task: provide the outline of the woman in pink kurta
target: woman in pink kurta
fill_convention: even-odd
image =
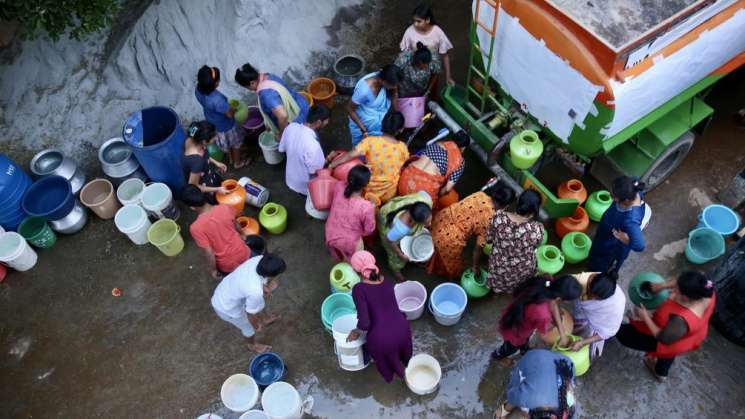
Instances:
[[[326,244],[332,256],[341,261],[349,261],[355,252],[364,249],[362,237],[372,234],[376,229],[375,212],[375,206],[369,201],[363,198],[362,192],[370,180],[371,172],[366,166],[360,165],[351,169],[348,175],[346,184],[339,182],[335,187],[333,199],[325,229],[326,239]]]

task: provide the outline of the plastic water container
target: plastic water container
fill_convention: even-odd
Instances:
[[[358,371],[364,369],[367,365],[364,360],[364,353],[362,347],[366,341],[366,337],[363,333],[357,340],[348,343],[346,340],[350,332],[356,328],[357,324],[357,318],[356,314],[347,314],[337,318],[332,325],[332,333],[334,340],[334,348],[341,368],[348,371]]]
[[[0,262],[4,263],[17,271],[27,271],[34,267],[38,258],[37,254],[20,234],[13,232],[5,232],[0,235]]]
[[[326,220],[329,215],[329,210],[324,210],[326,211],[316,209],[313,203],[310,194],[306,198],[305,209],[307,214],[311,216],[312,218],[320,220]]]
[[[142,200],[142,195],[146,186],[142,180],[137,178],[130,178],[121,183],[117,189],[116,194],[118,199],[122,205],[140,205]]]
[[[323,302],[321,308],[321,316],[322,322],[327,331],[331,332],[333,323],[336,319],[344,315],[351,314],[356,314],[356,308],[352,297],[350,294],[342,293],[336,293],[328,296]]]
[[[271,352],[259,354],[250,361],[248,372],[261,388],[265,388],[265,387],[283,379],[286,373],[286,367],[283,361],[279,355]]]
[[[740,224],[740,220],[737,214],[729,208],[723,205],[715,204],[706,207],[698,217],[699,221],[697,228],[702,228],[704,227],[712,229],[718,232],[725,237],[735,233],[738,229]]]
[[[406,281],[395,285],[394,290],[395,295],[400,311],[405,314],[408,320],[417,320],[423,313],[426,301],[427,301],[427,291],[423,284],[417,281]]]
[[[422,120],[425,113],[425,109],[426,97],[410,97],[408,98],[401,98],[397,99],[398,109],[403,115],[405,120],[404,124],[404,128],[416,128],[423,124]]]
[[[0,154],[0,224],[7,230],[15,230],[27,215],[23,210],[22,205],[22,199],[24,194],[32,183],[31,178],[12,160],[3,154]]]
[[[697,264],[703,264],[715,259],[724,254],[726,248],[723,236],[718,231],[706,227],[693,229],[690,233],[685,251],[686,258],[692,263]]]
[[[119,231],[127,235],[132,242],[137,245],[143,245],[148,243],[148,233],[151,223],[144,209],[138,205],[129,204],[118,210],[114,218],[115,224]]]
[[[45,218],[49,220],[57,220],[63,218],[68,215],[75,205],[75,200],[69,181],[63,177],[52,175],[40,179],[33,183],[25,192],[22,202],[23,209],[28,215]]]
[[[222,385],[220,394],[223,404],[232,411],[237,412],[244,412],[254,407],[259,399],[259,389],[257,384],[252,377],[245,374],[234,374],[227,379]]]
[[[80,199],[81,203],[91,210],[102,219],[107,220],[113,218],[121,205],[117,199],[114,187],[110,181],[106,179],[94,179],[85,185],[80,192]]]
[[[143,109],[130,115],[124,123],[122,137],[132,147],[136,158],[151,180],[164,183],[179,193],[186,184],[182,167],[182,160],[183,150],[186,134],[175,111],[169,108],[157,106]]]
[[[268,201],[270,194],[268,189],[248,177],[241,177],[238,181],[239,185],[245,189],[246,193],[246,203],[259,208],[263,207]]]
[[[149,212],[153,217],[161,219],[165,218],[173,220],[177,220],[180,215],[180,211],[176,203],[173,199],[172,192],[166,184],[156,182],[146,186],[142,194],[142,207]]]
[[[313,398],[309,396],[303,401],[295,387],[285,382],[280,381],[272,384],[266,388],[261,397],[261,404],[265,414],[272,419],[300,419],[306,413],[310,413],[314,402]]]
[[[467,295],[464,289],[459,285],[452,283],[444,283],[437,286],[431,293],[429,307],[437,322],[442,325],[447,326],[456,324],[460,319],[467,305]]]
[[[269,131],[265,131],[260,134],[258,142],[263,154],[264,159],[267,164],[274,165],[281,163],[284,159],[284,153],[279,152],[279,143],[275,135]]]
[[[411,358],[405,371],[405,380],[408,387],[411,391],[419,395],[423,395],[430,394],[437,390],[442,373],[439,362],[433,357],[427,354],[417,354]]]
[[[176,256],[184,249],[184,241],[180,234],[180,227],[173,220],[167,219],[161,219],[150,226],[147,232],[148,241],[159,249],[164,254],[167,256]]]

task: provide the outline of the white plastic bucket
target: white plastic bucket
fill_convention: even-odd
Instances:
[[[0,234],[0,261],[6,264],[17,271],[26,271],[31,269],[36,263],[38,258],[37,254],[20,234],[13,232],[4,232]]]
[[[244,412],[253,408],[259,398],[259,388],[253,378],[245,374],[233,374],[223,383],[220,394],[223,404],[232,411],[237,412]]]
[[[151,223],[144,209],[138,205],[134,204],[129,204],[118,210],[114,218],[115,224],[118,230],[128,236],[132,242],[138,245],[143,245],[148,243],[147,233]]]
[[[405,314],[408,320],[417,320],[423,313],[426,301],[427,301],[427,291],[423,284],[417,281],[406,281],[395,285],[394,290],[396,300],[400,311]]]
[[[314,402],[312,397],[308,396],[305,400],[301,400],[300,394],[293,386],[285,382],[279,381],[268,386],[264,391],[261,397],[261,403],[264,413],[272,419],[299,419],[306,413],[310,413]]]
[[[173,199],[172,192],[166,184],[162,183],[151,183],[144,188],[142,195],[142,206],[154,217],[159,219],[164,218],[168,218],[173,220],[177,220],[181,212]]]
[[[325,211],[317,210],[313,205],[312,200],[309,193],[305,204],[305,209],[307,214],[316,219],[321,220],[327,220],[329,213],[329,211]]]
[[[411,391],[419,395],[424,395],[432,393],[437,390],[441,376],[441,368],[439,362],[433,357],[427,354],[417,354],[411,358],[405,371],[405,380],[407,385]]]
[[[434,253],[434,244],[431,235],[428,230],[424,229],[422,232],[414,236],[406,236],[401,239],[400,243],[400,247],[403,253],[413,262],[425,262],[429,260]]]
[[[200,415],[197,419],[223,419],[222,417],[216,414],[211,413],[207,413],[207,414]]]
[[[246,203],[259,208],[263,207],[269,201],[270,194],[269,190],[263,186],[257,183],[248,177],[241,177],[237,182],[246,190]]]
[[[116,192],[117,198],[123,206],[130,205],[139,205],[142,199],[142,195],[146,186],[144,182],[137,178],[129,178],[119,185]]]
[[[339,317],[332,323],[332,333],[334,340],[334,348],[341,368],[348,371],[358,371],[363,369],[367,366],[364,361],[364,355],[362,347],[366,341],[366,336],[362,335],[356,340],[348,343],[346,340],[350,332],[356,328],[357,324],[357,318],[356,314],[348,314]]]
[[[450,326],[456,324],[460,319],[467,305],[467,295],[460,285],[452,283],[444,283],[437,286],[430,295],[429,308],[438,323],[445,326]]]
[[[645,211],[643,219],[640,226],[640,229],[643,230],[646,228],[650,221],[651,220],[652,212],[651,206],[645,202],[644,204],[645,208]]]
[[[264,159],[267,164],[274,165],[281,163],[284,158],[284,154],[278,151],[279,145],[275,135],[269,131],[264,131],[259,137],[258,142],[263,154]]]
[[[260,410],[251,410],[242,414],[239,418],[240,419],[270,419],[270,417]]]

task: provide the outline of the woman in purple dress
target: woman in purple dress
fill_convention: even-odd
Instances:
[[[359,338],[363,332],[367,332],[365,348],[366,357],[372,357],[379,372],[387,382],[391,382],[395,374],[404,379],[405,375],[405,368],[412,355],[412,336],[408,321],[403,313],[399,310],[394,291],[394,284],[381,276],[374,256],[367,251],[361,250],[353,254],[350,261],[351,265],[362,276],[362,281],[353,287],[352,294],[357,311],[358,320],[356,329],[351,332],[346,340],[350,342]]]

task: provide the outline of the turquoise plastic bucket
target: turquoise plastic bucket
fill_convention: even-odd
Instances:
[[[698,264],[703,264],[719,257],[725,252],[725,244],[723,236],[717,231],[710,228],[695,228],[690,232],[685,252],[687,258],[691,263]]]
[[[715,204],[706,207],[698,217],[699,221],[697,228],[701,228],[706,227],[714,230],[725,236],[731,235],[737,231],[740,223],[738,215],[731,209],[723,205]]]
[[[341,293],[335,293],[328,296],[323,302],[321,308],[321,317],[323,325],[330,334],[333,322],[339,317],[348,314],[356,314],[356,308],[351,294]]]

